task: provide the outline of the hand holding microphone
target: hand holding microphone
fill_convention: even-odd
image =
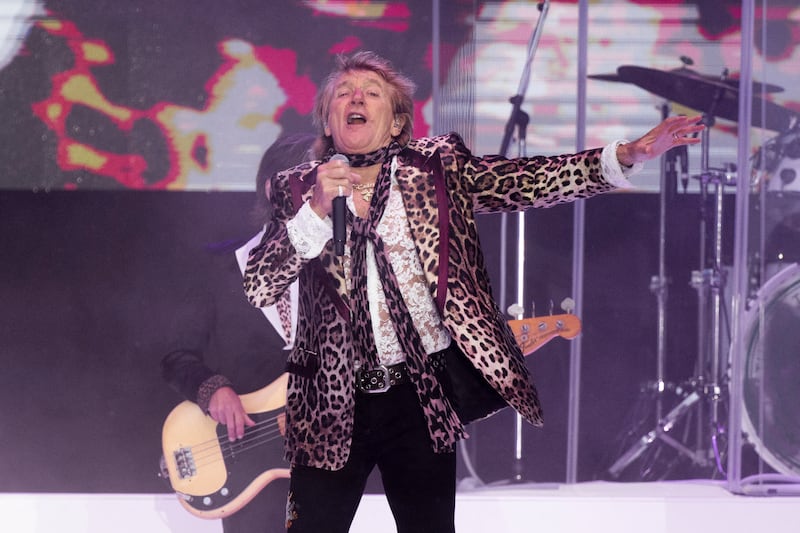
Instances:
[[[347,157],[341,154],[335,154],[329,160],[318,168],[317,180],[314,189],[313,195],[310,201],[313,211],[321,218],[331,217],[333,224],[333,234],[334,246],[336,255],[344,255],[344,248],[346,240],[346,196],[349,192],[352,179],[357,176],[351,171]]]
[[[335,254],[339,256],[344,255],[344,250],[346,238],[346,200],[340,185],[339,188],[339,193],[337,197],[333,199],[332,204],[333,235]],[[349,165],[349,160],[345,155],[338,153],[330,157],[330,161],[342,161]]]

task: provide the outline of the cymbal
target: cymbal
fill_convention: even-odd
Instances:
[[[587,75],[587,77],[591,79],[595,79],[603,81],[622,82],[628,83],[628,80],[622,79],[620,75],[616,73],[608,73],[606,74],[601,74]]]
[[[733,121],[738,121],[738,82],[717,80],[700,74],[690,69],[684,68],[667,71],[635,66],[620,66],[617,70],[617,78],[610,74],[589,76],[594,79],[631,83],[656,95],[703,113]],[[785,131],[790,127],[794,112],[777,104],[759,97],[752,97],[752,125],[776,131]],[[774,88],[778,86],[768,86]]]
[[[733,78],[722,80],[717,76],[713,76],[703,75],[693,70],[684,67],[670,72],[683,72],[691,76],[696,76],[706,80],[712,83],[716,83],[720,82],[731,87],[736,90],[739,90],[739,79]],[[754,94],[765,93],[774,93],[783,92],[784,88],[778,85],[754,81],[752,84]],[[587,75],[588,78],[607,81],[630,83],[634,83],[633,81],[623,78],[619,73],[611,73],[607,74]]]
[[[780,86],[773,84],[762,82],[752,81],[752,93],[756,95],[758,94],[783,92],[784,88]],[[740,80],[737,78],[730,78],[723,80],[721,82],[739,90],[740,84]],[[702,76],[708,79],[713,79],[713,77],[707,76]]]

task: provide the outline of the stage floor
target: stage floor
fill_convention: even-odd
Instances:
[[[733,494],[721,485],[706,481],[676,481],[653,483],[624,483],[594,482],[565,485],[545,484],[508,485],[460,491],[457,499],[456,522],[458,533],[585,533],[589,532],[640,533],[678,532],[793,533],[800,531],[800,495],[746,496]],[[187,513],[171,494],[7,494],[0,494],[0,530],[16,533],[220,533],[220,522],[199,519]],[[365,495],[350,533],[387,533],[395,530],[385,498],[381,495]]]
[[[720,485],[706,482],[616,483],[593,482],[565,485],[535,485],[494,487],[460,492],[457,499],[456,524],[458,533],[577,533],[600,532],[626,533],[695,532],[771,532],[800,532],[800,496],[782,496],[762,497],[734,495]],[[362,504],[353,533],[365,533],[379,531],[393,531],[388,506],[383,498],[369,495]]]
[[[735,532],[797,533],[800,529],[800,496],[790,495],[764,496],[745,496],[733,494],[720,484],[707,481],[675,481],[655,483],[620,483],[596,482],[565,485],[549,484],[508,485],[459,491],[456,510],[456,526],[458,533],[584,533],[589,532],[642,533],[713,531],[718,533]],[[183,533],[220,533],[222,529],[218,521],[194,518],[181,507],[174,496],[167,494],[9,494],[0,494],[0,530],[16,533]],[[351,533],[382,533],[394,531],[394,524],[384,495],[371,494],[364,497],[352,528]]]

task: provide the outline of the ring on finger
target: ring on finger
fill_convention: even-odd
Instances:
[[[338,185],[338,196],[343,196],[343,189],[341,185]]]

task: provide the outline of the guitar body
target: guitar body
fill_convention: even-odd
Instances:
[[[244,438],[232,443],[228,440],[226,428],[207,415],[193,402],[185,401],[174,408],[165,420],[162,431],[162,473],[169,481],[184,508],[192,514],[201,518],[216,519],[229,515],[243,507],[264,487],[275,479],[290,477],[288,468],[273,468],[283,462],[284,413],[288,375],[284,373],[276,380],[258,391],[240,396],[245,410],[257,425],[246,428]]]

